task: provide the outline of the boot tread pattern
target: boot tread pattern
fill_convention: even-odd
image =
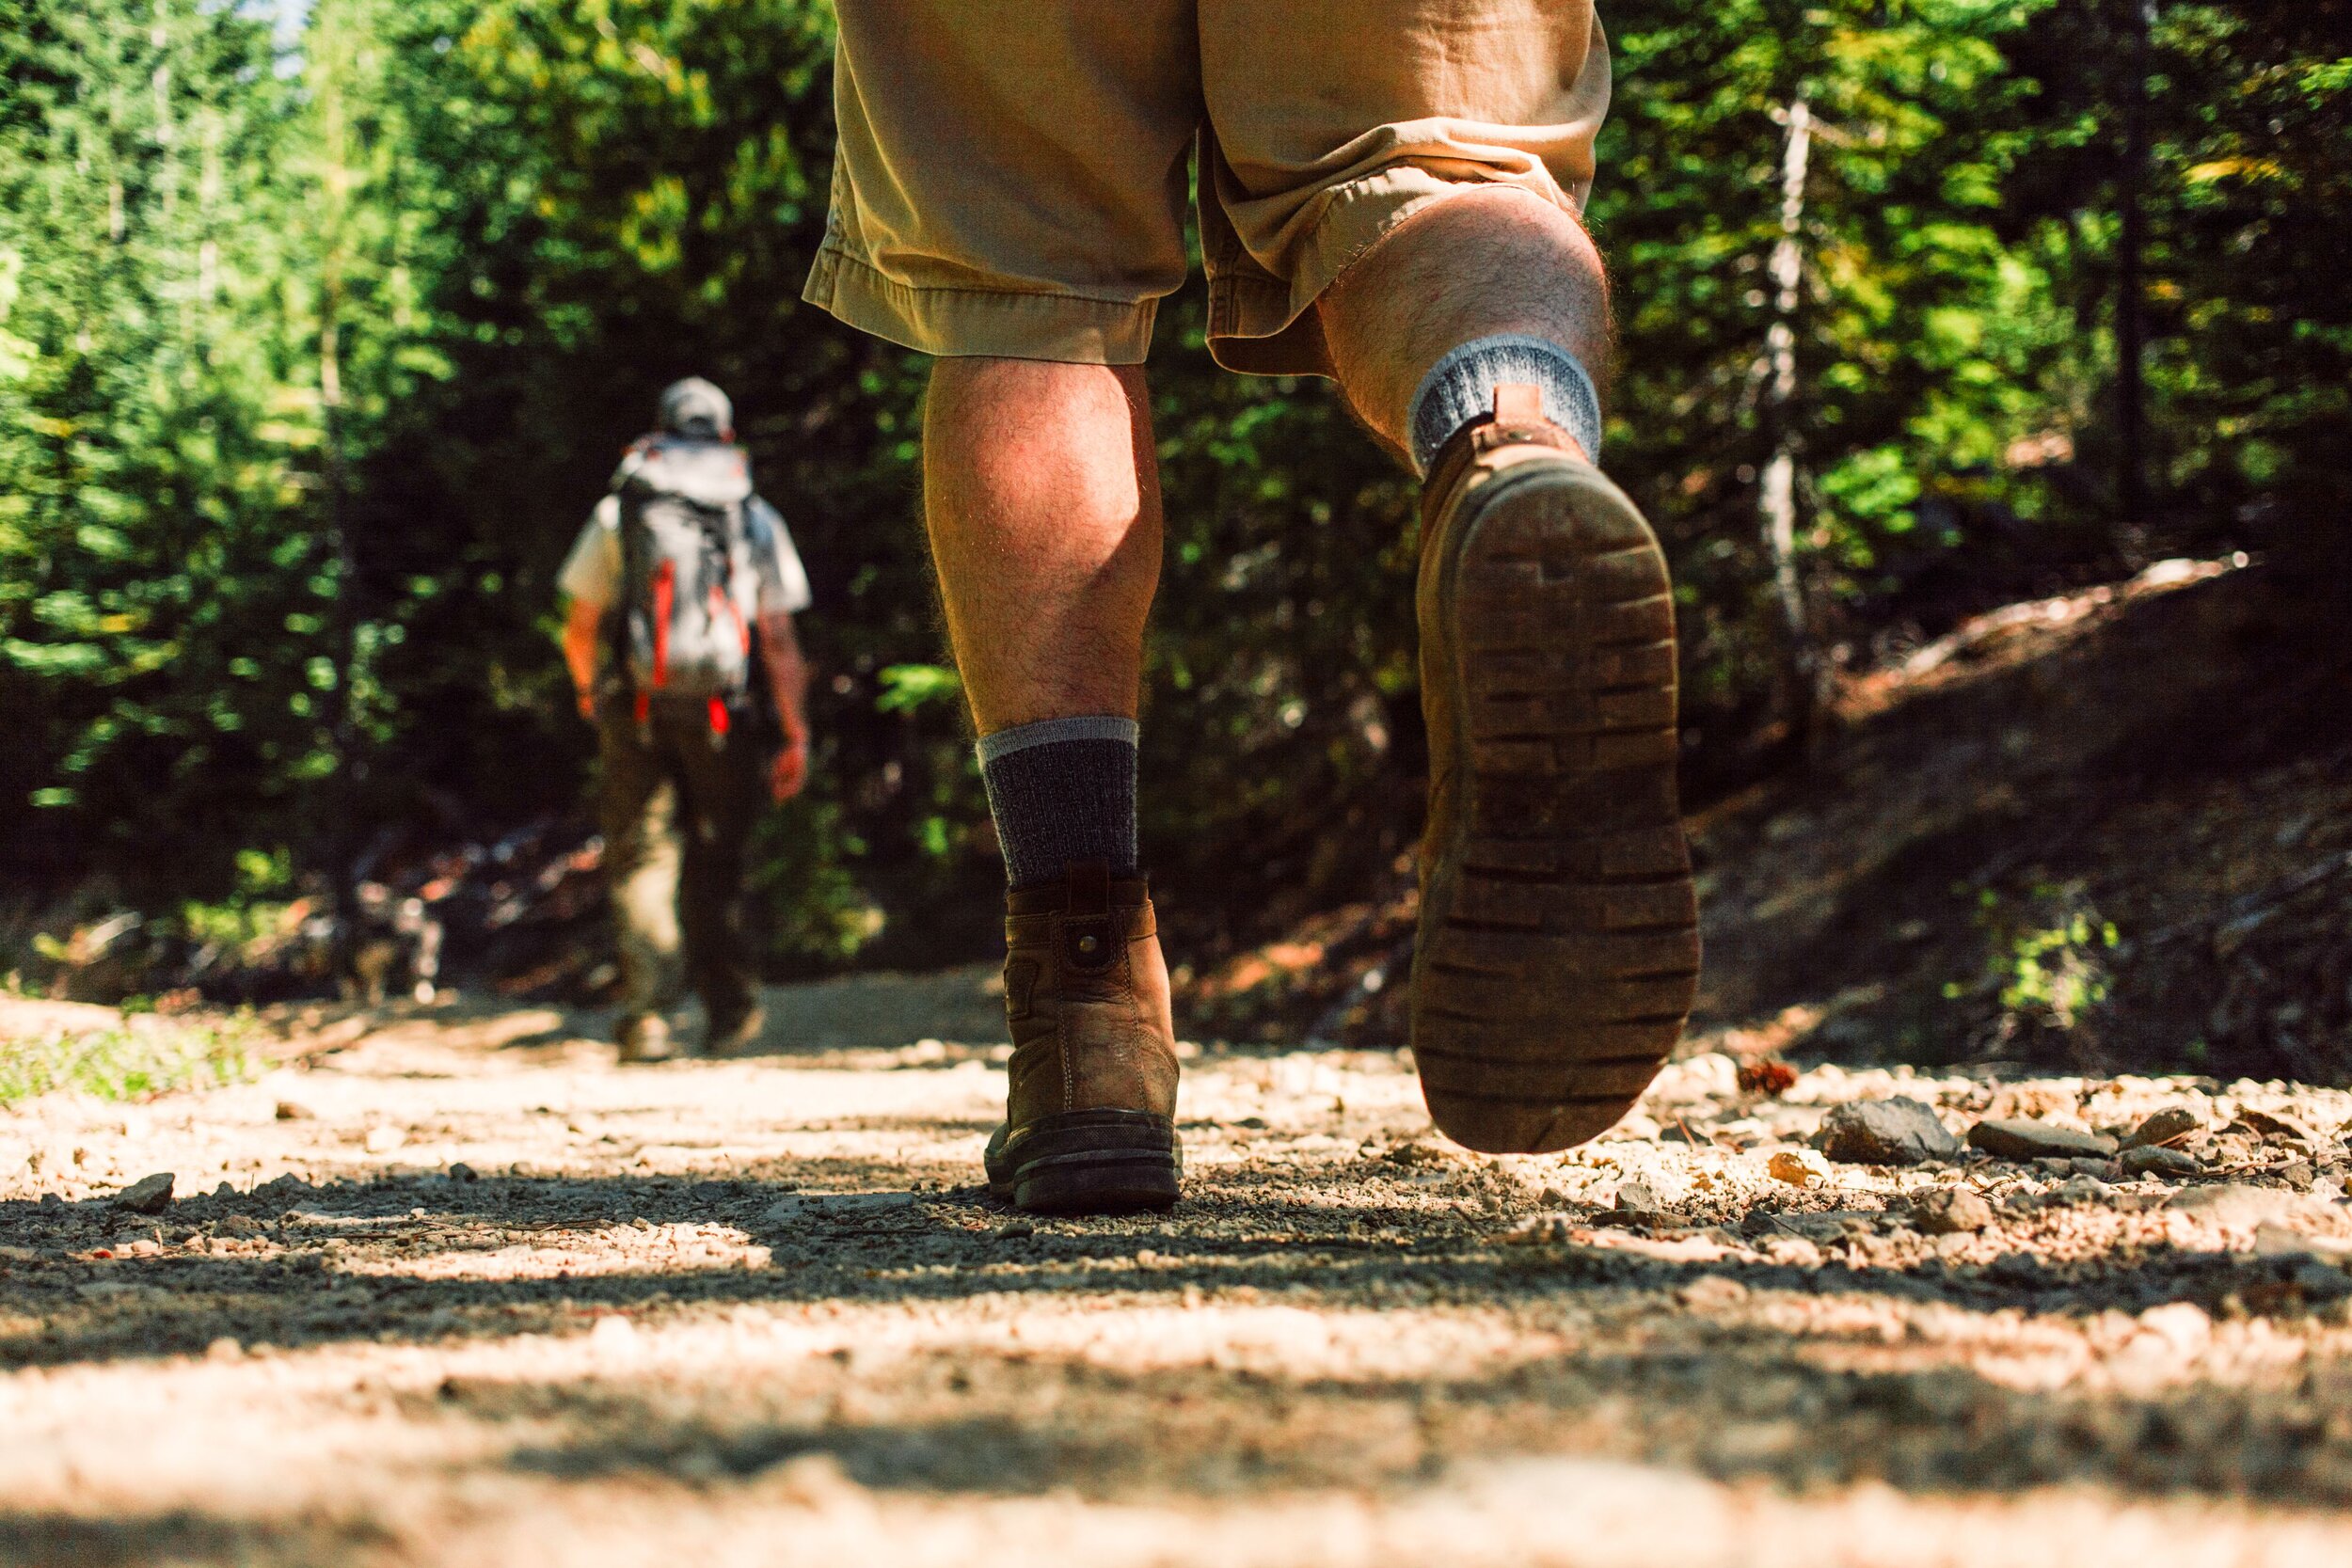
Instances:
[[[1434,596],[1423,601],[1423,638],[1451,690],[1452,747],[1459,800],[1425,849],[1432,859],[1416,963],[1413,1049],[1432,1110],[1444,1131],[1473,1148],[1496,1152],[1557,1150],[1597,1134],[1629,1109],[1675,1045],[1694,997],[1699,963],[1698,909],[1674,782],[1678,752],[1673,604],[1662,553],[1636,511],[1588,469],[1563,462],[1530,465],[1498,477],[1467,502]]]

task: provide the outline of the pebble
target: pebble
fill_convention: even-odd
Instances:
[[[2336,1258],[2352,1253],[2352,1243],[2329,1238],[2317,1238],[2278,1223],[2265,1222],[2256,1226],[2253,1250],[2258,1256],[2276,1257],[2326,1255]]]
[[[1807,1186],[1817,1180],[1817,1175],[1798,1154],[1786,1150],[1772,1153],[1767,1162],[1768,1174],[1774,1180],[1798,1187]]]
[[[1677,1297],[1686,1307],[1699,1310],[1723,1309],[1737,1306],[1745,1301],[1749,1293],[1748,1288],[1738,1279],[1719,1275],[1707,1275],[1677,1289]]]
[[[2215,1183],[2182,1190],[2173,1195],[2167,1208],[2222,1225],[2247,1226],[2333,1217],[2333,1206],[2291,1191],[2235,1183]]]
[[[1656,1192],[1645,1182],[1629,1180],[1621,1184],[1616,1193],[1613,1212],[1624,1218],[1644,1222],[1655,1222],[1666,1217],[1666,1207]]]
[[[1995,1216],[1990,1203],[1980,1194],[1963,1185],[1920,1193],[1912,1199],[1912,1223],[1915,1228],[1929,1235],[1950,1235],[1980,1231],[1992,1224]]]
[[[2292,1117],[2250,1107],[2240,1109],[2237,1120],[2267,1137],[2286,1139],[2299,1144],[2308,1148],[2317,1148],[2322,1141],[2313,1131]]]
[[[2190,1107],[2176,1105],[2162,1108],[2150,1115],[2122,1141],[2125,1150],[2166,1144],[2204,1129],[2203,1117]]]
[[[2043,1196],[2042,1201],[2044,1206],[2053,1207],[2105,1203],[2114,1196],[2114,1189],[2097,1178],[2086,1175],[2076,1175]]]
[[[2148,1309],[2138,1315],[2137,1323],[2142,1331],[2152,1335],[2177,1354],[2190,1355],[2201,1351],[2211,1341],[2213,1330],[2212,1320],[2204,1310],[2191,1302],[2176,1302]]]
[[[2038,1120],[2023,1119],[1987,1119],[1975,1124],[1968,1136],[1969,1145],[1999,1157],[2019,1160],[2041,1158],[2112,1157],[2119,1147],[2113,1138]]]
[[[307,1106],[293,1101],[278,1101],[275,1106],[275,1119],[281,1121],[315,1120],[315,1113]]]
[[[2141,1144],[2125,1149],[2120,1162],[2124,1174],[2134,1176],[2153,1176],[2175,1180],[2192,1178],[2201,1174],[2203,1168],[2197,1160],[2182,1150],[2157,1144]]]
[[[151,1174],[117,1195],[112,1202],[116,1208],[145,1214],[155,1214],[163,1212],[170,1203],[175,1181],[175,1174],[168,1172]]]
[[[406,1131],[396,1127],[379,1126],[370,1130],[365,1135],[364,1148],[370,1154],[380,1154],[391,1152],[404,1147],[407,1140]]]
[[[2308,1303],[2318,1304],[2332,1303],[2352,1295],[2352,1277],[2342,1269],[2312,1259],[2300,1264],[2292,1276],[2292,1281]]]
[[[1963,1148],[1929,1106],[1910,1097],[1897,1096],[1883,1100],[1846,1101],[1829,1109],[1813,1145],[1830,1159],[1843,1163],[1883,1165],[1908,1165],[1960,1157]]]
[[[471,1182],[479,1180],[478,1173],[469,1165],[462,1162],[453,1162],[448,1168],[447,1175],[452,1181]]]
[[[876,1218],[891,1212],[914,1210],[917,1200],[912,1192],[880,1193],[819,1195],[808,1194],[785,1196],[767,1209],[760,1217],[763,1223],[772,1226],[785,1226],[810,1219],[841,1220]]]

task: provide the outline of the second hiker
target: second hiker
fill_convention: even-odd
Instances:
[[[704,1002],[706,1050],[721,1054],[752,1041],[762,1025],[755,977],[739,921],[745,846],[764,796],[784,801],[802,789],[807,769],[806,673],[791,617],[811,603],[806,576],[782,517],[754,491],[745,452],[735,444],[730,400],[710,382],[690,377],[661,394],[655,432],[633,443],[563,565],[558,583],[568,601],[564,647],[582,715],[599,729],[605,864],[617,930],[623,1000],[615,1035],[623,1061],[659,1060],[672,1053],[671,1015],[690,987]]]

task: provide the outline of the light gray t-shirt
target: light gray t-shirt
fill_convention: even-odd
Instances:
[[[755,495],[745,505],[744,557],[735,562],[732,578],[739,610],[749,623],[763,615],[798,613],[813,601],[806,575],[784,520],[772,506]],[[618,495],[608,495],[598,503],[577,538],[559,573],[558,587],[571,601],[609,609],[619,594],[624,564],[620,532],[621,513]]]

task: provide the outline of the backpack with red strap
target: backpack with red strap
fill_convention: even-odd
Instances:
[[[724,441],[663,435],[647,437],[630,449],[617,482],[624,581],[617,637],[641,723],[658,707],[694,705],[707,711],[714,733],[726,733],[729,711],[747,689],[752,662],[752,628],[743,612],[735,575],[746,562],[747,504],[753,493],[747,457],[740,448]]]

